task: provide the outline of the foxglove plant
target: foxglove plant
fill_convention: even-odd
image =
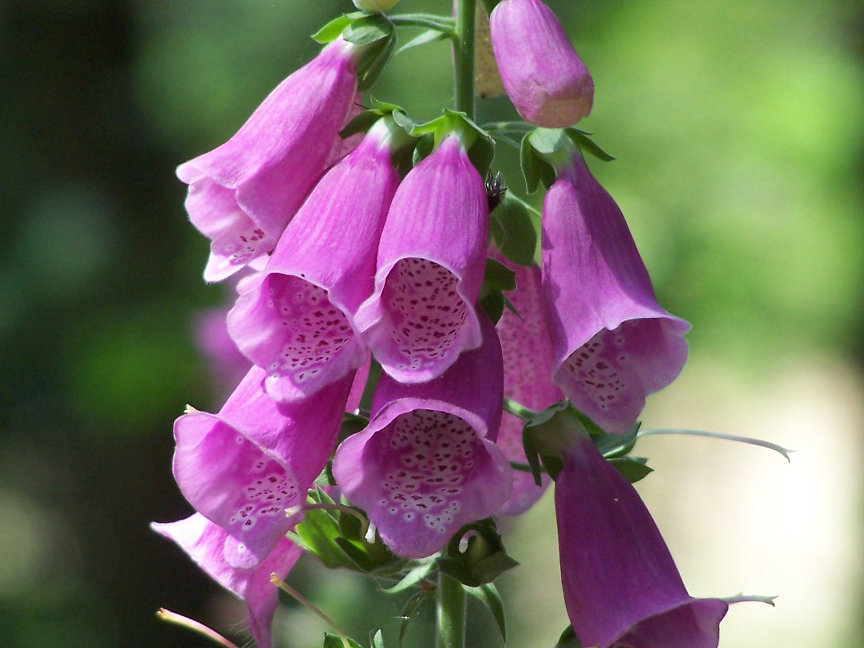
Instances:
[[[189,187],[186,207],[193,225],[212,240],[205,280],[218,281],[249,267],[237,284],[237,301],[221,324],[208,323],[207,346],[221,357],[243,357],[253,364],[216,414],[190,409],[175,421],[174,478],[195,514],[153,529],[176,543],[212,578],[245,601],[253,637],[260,648],[271,648],[277,585],[308,604],[282,580],[303,552],[317,556],[328,567],[362,571],[392,593],[415,589],[402,617],[410,622],[426,598],[435,598],[437,648],[465,648],[465,596],[474,596],[492,611],[504,635],[503,607],[493,580],[518,563],[508,555],[494,517],[524,513],[554,480],[564,598],[571,626],[557,647],[629,648],[716,648],[722,618],[733,600],[691,598],[647,509],[630,484],[650,472],[643,459],[631,457],[646,396],[674,381],[686,361],[688,323],[662,310],[620,209],[589,172],[582,150],[610,160],[575,123],[591,111],[594,83],[555,15],[541,0],[485,0],[494,59],[510,101],[528,123],[475,124],[474,36],[487,15],[471,0],[455,0],[452,16],[384,14],[396,0],[354,0],[359,11],[337,17],[315,35],[324,51],[280,84],[227,143],[178,167],[177,174]],[[394,52],[395,32],[403,27],[423,29],[399,51],[448,37],[453,43],[455,109],[419,126],[398,106],[376,102],[363,110],[357,92],[368,89]],[[504,186],[495,146],[524,131],[520,159],[529,193],[546,186],[542,215]],[[325,648],[358,646],[339,630],[323,639]],[[385,648],[380,630],[370,648]]]

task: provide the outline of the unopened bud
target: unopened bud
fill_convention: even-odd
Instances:
[[[385,12],[393,7],[400,0],[353,0],[354,5],[359,9],[370,12]]]

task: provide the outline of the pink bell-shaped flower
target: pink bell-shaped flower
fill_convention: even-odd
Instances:
[[[242,352],[268,374],[266,389],[273,398],[282,402],[302,399],[351,372],[363,362],[367,354],[355,332],[353,318],[359,305],[372,294],[376,252],[384,221],[399,180],[390,158],[396,126],[388,117],[377,123],[357,148],[333,167],[318,183],[285,231],[263,271],[242,281],[239,286],[240,296],[227,318],[229,332]]]
[[[286,538],[281,538],[264,559],[252,569],[239,569],[228,564],[224,556],[224,546],[228,537],[226,531],[197,512],[188,518],[169,523],[151,523],[153,530],[175,542],[212,578],[222,586],[244,600],[247,608],[247,620],[254,639],[259,648],[272,648],[272,623],[278,604],[278,590],[270,581],[270,574],[274,573],[281,579],[285,578],[303,552],[299,547]]]
[[[530,123],[549,128],[561,128],[570,126],[589,114],[592,109],[594,86],[588,70],[575,51],[555,14],[540,0],[501,0],[491,12],[489,24],[493,50],[502,82],[509,98],[521,116]]]
[[[353,377],[353,373],[317,393],[314,397],[289,405],[278,405],[265,393],[263,385],[264,371],[254,366],[216,415],[193,410],[176,419],[174,426],[176,446],[173,463],[174,476],[182,493],[195,509],[225,530],[224,558],[231,567],[249,569],[262,561],[302,514],[307,490],[320,473],[333,450]],[[286,511],[296,508],[296,514],[288,516]]]
[[[193,225],[211,240],[211,254],[203,276],[208,281],[220,281],[250,262],[270,252],[284,229],[326,167],[332,152],[339,150],[338,133],[345,123],[356,97],[357,81],[354,46],[339,38],[329,45],[314,59],[288,77],[273,90],[235,135],[222,145],[179,166],[176,175],[189,186],[186,207]]]
[[[731,602],[766,599],[758,597],[739,597],[732,599],[696,599],[689,595],[659,530],[635,489],[596,449],[587,435],[581,434],[565,452],[563,468],[555,481],[555,500],[561,572],[565,603],[573,629],[582,645],[600,648],[717,648],[720,624]]]
[[[500,344],[492,324],[483,316],[484,344],[478,349],[463,353],[452,367],[437,379],[426,383],[405,385],[382,373],[372,404],[372,419],[364,430],[346,439],[338,448],[333,462],[333,473],[342,492],[353,502],[365,510],[387,544],[398,555],[415,558],[431,555],[443,547],[453,533],[466,523],[494,514],[508,498],[511,487],[511,468],[495,442],[501,414],[502,372]]]
[[[607,432],[624,433],[633,425],[644,407],[646,395],[664,388],[679,374],[687,359],[687,344],[683,336],[690,328],[687,322],[671,315],[657,304],[649,277],[621,212],[612,198],[592,176],[579,152],[572,156],[572,165],[559,170],[558,179],[548,191],[544,200],[542,222],[542,278],[548,328],[553,348],[553,380],[575,406]]]
[[[464,351],[477,348],[482,340],[479,321],[474,306],[480,290],[485,266],[488,225],[488,204],[483,180],[470,161],[458,137],[452,134],[445,138],[438,148],[407,174],[394,196],[380,240],[373,294],[360,308],[355,319],[356,325],[384,371],[397,380],[406,383],[424,382],[440,376]]]

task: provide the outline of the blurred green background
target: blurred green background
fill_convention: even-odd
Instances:
[[[853,0],[722,0],[550,1],[596,80],[595,113],[581,124],[618,160],[592,166],[626,214],[664,305],[693,323],[691,362],[678,383],[652,399],[644,420],[653,427],[696,427],[765,437],[799,450],[790,466],[760,450],[692,440],[651,438],[638,448],[659,470],[640,486],[695,595],[780,594],[777,609],[740,605],[723,625],[723,648],[863,646],[861,388],[864,222],[861,211],[864,6]],[[175,165],[226,140],[274,85],[317,51],[307,34],[351,4],[346,0],[3,0],[0,4],[0,225],[4,251],[0,267],[0,645],[14,648],[207,646],[206,642],[154,618],[160,605],[194,617],[243,639],[240,608],[170,544],[147,529],[150,520],[175,520],[191,512],[170,478],[171,422],[188,401],[201,408],[218,406],[218,397],[192,341],[192,321],[200,309],[223,302],[225,291],[200,280],[208,246],[183,215],[184,187],[173,176]],[[502,579],[515,648],[550,648],[566,623],[555,567],[555,537],[549,496],[529,515],[508,525],[511,552],[524,566]],[[396,57],[372,95],[407,107],[417,120],[435,116],[451,97],[447,47],[436,43]],[[400,602],[370,594],[369,586],[305,560],[291,579],[361,639],[373,613],[391,632]],[[318,646],[323,625],[288,601],[277,623],[281,648]],[[479,609],[471,646],[495,646],[493,625]],[[479,119],[506,119],[515,115],[503,99],[483,101]],[[402,0],[399,10],[448,12],[449,0]],[[415,632],[409,645],[427,646]]]

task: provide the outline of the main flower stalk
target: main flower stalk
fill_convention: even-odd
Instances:
[[[454,74],[456,110],[463,112],[472,120],[475,114],[474,77],[475,22],[476,0],[455,0],[456,38],[454,45]],[[464,648],[466,627],[466,601],[464,589],[460,583],[442,572],[439,576],[436,611],[436,648]]]

